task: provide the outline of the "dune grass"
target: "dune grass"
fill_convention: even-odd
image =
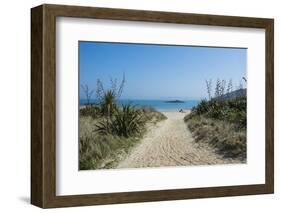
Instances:
[[[155,123],[166,118],[163,114],[151,108],[136,108],[130,105],[125,105],[114,111],[111,116],[104,116],[101,114],[96,114],[96,110],[92,110],[88,109],[86,114],[85,111],[80,109],[80,130],[79,159],[79,170],[100,169],[113,168],[117,166],[119,161],[125,158],[131,149],[133,147],[138,143],[146,131],[146,127],[148,123]]]
[[[228,100],[222,101],[213,99],[209,101],[205,100],[202,100],[197,106],[193,108],[190,114],[185,118],[187,119],[196,116],[202,115],[208,118],[214,119],[217,120],[221,120],[234,124],[237,128],[242,129],[246,129],[247,120],[246,112],[247,104],[246,97],[241,97],[230,100]]]
[[[79,154],[79,169],[82,170],[112,168],[116,167],[119,161],[125,157],[129,153],[130,149],[138,143],[145,132],[148,123],[152,123],[154,124],[166,118],[162,113],[158,112],[152,108],[139,108],[129,104],[121,106],[118,106],[118,101],[122,94],[125,83],[125,74],[119,86],[117,83],[117,79],[110,78],[110,88],[105,89],[102,81],[97,80],[96,97],[96,103],[91,105],[90,101],[93,91],[86,85],[83,86],[83,90],[87,99],[87,104],[80,108],[80,131]]]
[[[207,143],[214,147],[220,155],[221,154],[227,158],[238,158],[245,162],[246,156],[246,126],[247,122],[246,117],[246,97],[242,97],[231,100],[223,101],[214,100],[208,101],[203,100],[198,106],[192,109],[191,113],[184,118],[184,119],[192,133],[194,137],[196,142],[203,143]]]

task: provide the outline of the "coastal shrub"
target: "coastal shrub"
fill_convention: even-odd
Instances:
[[[111,117],[113,115],[117,108],[117,103],[122,94],[124,88],[125,82],[125,75],[123,75],[123,78],[119,86],[117,84],[117,79],[114,79],[110,78],[110,81],[111,85],[109,89],[104,89],[103,83],[98,78],[97,83],[97,89],[96,94],[97,98],[101,111],[101,113],[105,116]]]
[[[207,100],[201,100],[199,104],[195,107],[192,109],[194,110],[196,114],[200,115],[205,113],[208,112],[209,108],[209,104],[210,105]]]
[[[113,124],[113,133],[118,134],[116,135],[127,137],[132,136],[136,134],[139,134],[143,128],[145,123],[143,119],[143,114],[141,113],[134,107],[128,104],[129,105],[123,105],[117,112],[114,117]]]
[[[93,118],[94,119],[100,116],[100,108],[98,106],[92,105],[87,106],[89,105],[85,106],[79,109],[81,110],[79,110],[80,116],[89,116]]]
[[[99,104],[100,104],[101,113],[106,116],[107,116],[111,117],[116,110],[117,108],[117,99],[113,90],[107,90],[103,95]]]
[[[192,110],[190,114],[185,117],[185,121],[186,121],[194,116],[198,116],[203,115],[208,118],[210,118],[218,120],[223,120],[231,123],[236,125],[237,128],[246,128],[247,119],[246,112],[247,105],[246,101],[246,97],[240,97],[230,100],[219,100],[213,99],[209,101],[203,100],[195,107]]]
[[[112,118],[108,119],[104,119],[97,124],[96,125],[96,131],[101,134],[112,134],[120,136],[127,137],[133,136],[140,133],[144,126],[145,122],[143,118],[143,114],[138,110],[134,107],[129,104],[128,105],[124,105],[120,108],[115,111]]]
[[[100,135],[104,135],[113,134],[113,123],[111,119],[109,118],[104,118],[101,120],[96,124],[95,125],[95,131],[99,133]]]
[[[118,105],[120,96],[122,94],[125,82],[125,76],[123,76],[123,80],[118,87],[116,79],[110,79],[111,85],[109,89],[105,89],[102,82],[98,79],[97,81],[96,98],[96,105],[92,105],[90,103],[92,92],[88,87],[84,87],[85,95],[87,98],[87,105],[80,108],[79,129],[80,127],[79,154],[79,169],[82,170],[94,169],[115,168],[121,160],[125,159],[131,148],[139,142],[146,130],[146,124],[154,123],[167,118],[163,114],[150,107],[144,107],[140,108],[129,104],[122,106]]]
[[[111,116],[104,115],[101,111],[100,105],[86,106],[80,109],[79,127],[80,129],[79,154],[79,169],[81,170],[115,168],[121,160],[122,161],[127,156],[132,147],[134,147],[140,140],[146,129],[145,124],[157,122],[166,118],[163,114],[152,108],[146,107],[139,108],[128,104],[121,107],[117,106]]]
[[[221,120],[215,120],[201,116],[194,116],[194,117],[187,119],[187,124],[192,133],[193,137],[194,137],[196,142],[201,143],[207,143],[214,147],[218,153],[222,154],[224,157],[237,158],[241,159],[243,162],[246,158],[246,131],[243,129],[237,129],[235,125],[225,121]]]
[[[139,142],[141,137],[136,136],[127,138],[116,135],[110,134],[99,134],[96,130],[96,124],[103,118],[93,119],[89,116],[80,116],[79,123],[80,132],[79,149],[79,168],[82,170],[90,169],[113,168],[122,160],[126,157],[130,149],[134,146]]]
[[[82,170],[92,169],[96,169],[98,167],[98,163],[99,161],[107,156],[109,151],[110,151],[109,142],[106,137],[82,137],[81,139],[80,137],[79,152],[79,168]]]
[[[234,99],[228,100],[221,100],[213,99],[209,101],[204,100],[199,103],[198,106],[194,107],[189,115],[185,116],[184,120],[187,124],[194,137],[197,142],[207,143],[214,147],[217,151],[225,157],[237,158],[246,159],[246,128],[247,122],[246,107],[247,109],[246,97],[239,97]]]
[[[113,168],[117,165],[119,161],[125,158],[131,148],[139,142],[139,138],[125,138],[117,136],[109,135],[101,135],[92,133],[82,137],[80,137],[79,152],[79,169],[82,170],[96,169],[109,168]]]

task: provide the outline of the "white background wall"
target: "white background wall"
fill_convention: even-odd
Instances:
[[[120,8],[155,10],[196,13],[260,17],[275,18],[275,142],[275,195],[246,196],[238,197],[203,199],[147,203],[114,205],[105,206],[52,209],[48,212],[82,212],[135,212],[189,212],[248,212],[258,211],[277,212],[280,205],[281,192],[280,177],[280,165],[281,157],[280,153],[281,129],[281,115],[280,110],[281,98],[280,94],[281,86],[280,64],[277,59],[281,56],[280,45],[281,15],[279,1],[275,0],[252,1],[240,0],[231,1],[227,0],[166,0],[106,0],[86,1],[65,0],[44,2],[37,0],[29,0],[21,1],[1,1],[0,12],[0,25],[1,29],[0,38],[0,92],[1,97],[0,112],[0,163],[1,167],[0,184],[0,212],[10,212],[16,210],[23,212],[40,212],[40,209],[29,204],[30,181],[30,8],[43,3],[51,3]]]

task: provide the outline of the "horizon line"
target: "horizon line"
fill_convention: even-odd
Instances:
[[[198,97],[194,98],[196,97],[188,98],[182,98],[177,97],[173,98],[120,98],[117,100],[132,100],[130,99],[135,100],[172,100],[170,99],[175,100],[184,100],[186,101],[191,100],[195,100],[208,99],[205,97],[200,97],[196,98]],[[87,100],[87,98],[81,98],[80,96],[79,100]],[[97,98],[92,98],[89,100],[97,100]]]

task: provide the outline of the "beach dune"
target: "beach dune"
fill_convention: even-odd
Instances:
[[[232,159],[225,159],[221,156],[215,153],[214,149],[205,144],[206,145],[196,143],[193,138],[184,121],[184,116],[191,112],[188,110],[184,110],[184,112],[161,112],[168,118],[150,127],[148,131],[140,143],[135,147],[134,147],[125,160],[121,161],[117,167],[118,168],[132,168],[153,167],[176,166],[199,165],[221,164],[232,163],[236,162]]]

